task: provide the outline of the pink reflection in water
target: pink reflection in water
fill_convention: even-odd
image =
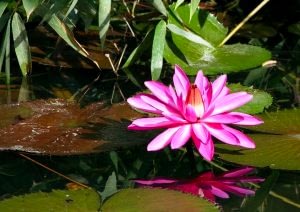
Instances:
[[[158,187],[171,189],[193,194],[203,197],[212,201],[215,201],[215,197],[225,198],[229,198],[229,193],[244,197],[242,196],[254,195],[256,192],[250,189],[241,187],[241,183],[258,183],[264,181],[264,179],[253,176],[245,176],[253,172],[254,168],[250,167],[243,167],[222,173],[224,174],[215,176],[212,172],[206,172],[201,174],[197,177],[192,179],[187,180],[183,180],[167,178],[157,178],[150,180],[143,180],[139,179],[133,180],[138,184],[142,186],[153,187]]]

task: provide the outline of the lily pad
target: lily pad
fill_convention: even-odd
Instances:
[[[142,115],[133,110],[126,104],[118,104],[111,106],[106,105],[102,103],[95,103],[81,109],[78,104],[58,99],[51,99],[49,100],[40,100],[23,103],[19,105],[5,106],[0,106],[1,114],[1,121],[5,117],[8,110],[13,116],[13,118],[9,117],[9,121],[3,121],[11,125],[3,126],[0,129],[0,150],[16,150],[39,154],[62,155],[83,154],[107,151],[118,148],[128,147],[134,145],[143,144],[151,138],[148,133],[128,131],[126,127],[130,124],[130,119],[141,117]],[[32,112],[28,116],[28,111]]]
[[[275,169],[296,170],[300,170],[300,123],[300,109],[294,109],[292,110],[286,110],[277,112],[267,113],[259,116],[264,120],[265,123],[259,126],[251,127],[251,130],[259,131],[261,133],[250,134],[249,136],[253,139],[256,144],[256,149],[247,149],[235,147],[223,144],[217,144],[216,147],[217,147],[216,151],[222,159],[239,164],[248,165],[259,167],[268,167]]]
[[[234,111],[241,112],[251,114],[256,114],[261,113],[266,109],[272,104],[272,96],[266,92],[265,92],[261,90],[255,89],[251,87],[243,86],[240,84],[229,84],[228,87],[230,88],[231,92],[245,91],[248,93],[253,95],[253,99],[248,103],[237,109]]]
[[[190,211],[200,212],[213,211],[219,211],[218,207],[212,203],[206,200],[199,197],[188,194],[181,193],[181,192],[164,189],[142,188],[137,189],[126,189],[122,190],[110,198],[106,201],[101,209],[103,212],[110,211],[145,211],[143,212],[152,211]]]
[[[55,190],[49,193],[41,192],[29,194],[22,196],[18,196],[7,199],[0,201],[0,211],[12,212],[17,211],[31,212],[48,211],[87,211],[85,212],[95,211],[95,212],[99,210],[101,201],[99,195],[94,191],[90,189],[85,189],[83,190]]]

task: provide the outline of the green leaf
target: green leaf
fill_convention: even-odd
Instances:
[[[277,112],[267,113],[258,116],[264,121],[264,124],[258,126],[248,127],[246,128],[257,131],[261,133],[249,135],[256,144],[256,149],[245,149],[221,144],[217,144],[218,149],[217,151],[222,159],[230,161],[235,163],[260,167],[264,167],[268,166],[275,169],[300,170],[300,163],[298,162],[300,159],[300,109],[295,109],[291,110],[286,110]]]
[[[167,16],[167,11],[165,6],[162,0],[151,0],[151,1],[153,5],[159,12],[165,16]]]
[[[268,197],[269,193],[277,181],[278,177],[279,177],[279,173],[277,170],[273,170],[271,175],[265,180],[263,184],[260,184],[260,188],[256,191],[254,196],[248,197],[242,206],[240,210],[242,212],[248,212],[257,211],[258,207],[261,206],[266,199]]]
[[[153,41],[152,51],[151,64],[151,70],[152,80],[158,80],[160,76],[163,64],[163,56],[165,40],[166,30],[166,22],[162,20],[157,24],[157,25],[155,29]]]
[[[14,41],[14,45],[16,54],[23,76],[25,76],[31,71],[32,65],[30,47],[28,42],[27,33],[22,19],[18,13],[15,13],[12,20],[12,33]]]
[[[1,0],[0,3],[0,16],[1,18],[9,2],[8,0]]]
[[[256,144],[256,149],[248,149],[239,147],[235,147],[225,144],[216,144],[216,151],[221,159],[232,162],[237,164],[248,165],[258,167],[269,167],[273,169],[294,170],[300,170],[300,162],[299,164],[300,156],[300,134],[281,135],[259,134],[255,134],[249,135],[253,140]]]
[[[27,21],[29,20],[30,16],[38,6],[40,4],[41,0],[22,0],[24,8],[26,12],[27,17]]]
[[[139,59],[143,52],[147,50],[150,46],[152,42],[154,34],[152,29],[152,31],[148,32],[145,37],[140,43],[132,52],[122,67],[122,69],[126,68],[130,66],[138,59]]]
[[[65,18],[68,17],[68,16],[75,7],[78,2],[78,0],[72,0],[72,2],[68,10],[65,15]]]
[[[104,46],[105,41],[107,30],[108,32],[110,21],[111,1],[112,0],[99,0],[99,4],[98,19],[99,33],[102,49]]]
[[[100,198],[96,191],[89,189],[84,190],[77,190],[73,191],[65,190],[55,190],[49,193],[41,192],[35,193],[19,196],[14,197],[0,201],[0,211],[12,212],[21,210],[25,212],[55,211],[87,211],[85,212],[94,211],[98,211],[100,207]]]
[[[191,0],[190,9],[190,19],[191,21],[192,17],[196,11],[199,6],[200,0]]]
[[[175,6],[175,10],[185,1],[183,0],[177,0]]]
[[[243,86],[240,84],[229,84],[228,86],[232,93],[233,92],[245,91],[248,93],[253,95],[253,99],[248,103],[237,109],[234,111],[241,112],[251,114],[256,114],[261,113],[266,109],[272,104],[272,96],[268,93],[257,89],[253,89],[252,87]]]
[[[9,19],[7,23],[6,29],[3,35],[3,37],[0,47],[0,74],[2,71],[2,67],[4,60],[6,47],[8,42],[9,44],[10,42],[10,35],[11,23],[11,19]]]
[[[242,44],[224,45],[223,47],[219,47],[215,49],[205,48],[203,46],[196,43],[192,42],[185,38],[172,36],[172,39],[167,40],[165,47],[164,56],[167,61],[172,64],[177,64],[181,66],[185,70],[187,74],[191,75],[195,75],[199,70],[203,70],[207,75],[213,75],[222,73],[226,73],[237,72],[243,70],[249,69],[260,65],[271,57],[271,53],[268,51],[262,48],[254,46]]]
[[[72,32],[65,23],[60,20],[56,15],[52,15],[51,19],[49,19],[48,23],[57,34],[75,50],[82,55],[86,57],[88,57],[89,56],[87,51],[78,43],[74,36]]]
[[[102,199],[104,200],[108,197],[112,195],[118,191],[117,186],[117,180],[115,172],[112,172],[112,173],[108,178],[106,182],[105,187],[103,191],[104,192],[100,192]]]
[[[137,189],[126,189],[122,190],[110,198],[106,201],[101,209],[103,212],[110,211],[141,211],[145,212],[156,211],[171,211],[175,212],[186,211],[197,211],[201,212],[214,211],[219,211],[218,207],[212,203],[199,197],[188,194],[181,193],[181,192],[164,189],[148,189],[141,188]]]
[[[11,20],[10,18],[8,22],[7,35],[7,40],[5,48],[5,68],[6,80],[6,84],[9,85],[10,83],[10,30]]]
[[[196,8],[196,9],[191,19],[190,16],[190,5],[185,5],[178,7],[175,11],[175,4],[170,6],[170,10],[168,18],[168,24],[173,24],[180,28],[185,29],[183,30],[188,30],[196,34],[214,46],[218,46],[223,40],[226,36],[228,31],[216,18],[215,16],[211,14],[206,11]]]

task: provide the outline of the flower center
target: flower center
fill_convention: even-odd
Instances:
[[[187,104],[188,104],[192,105],[198,118],[202,117],[202,116],[204,112],[204,106],[202,96],[200,92],[200,91],[194,83],[193,85],[191,85],[187,98]]]

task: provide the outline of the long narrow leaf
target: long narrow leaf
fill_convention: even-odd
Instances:
[[[41,0],[22,0],[24,8],[26,12],[27,17],[27,21],[29,20],[30,16],[38,6],[40,4]]]
[[[214,48],[210,43],[199,36],[189,31],[185,31],[185,30],[178,27],[177,26],[172,24],[168,24],[167,27],[170,31],[189,40],[196,43],[203,45],[209,48]]]
[[[4,60],[5,53],[6,47],[6,45],[9,39],[10,33],[10,27],[11,19],[9,19],[7,23],[6,29],[3,35],[3,37],[0,47],[0,74],[2,71],[2,67]]]
[[[148,32],[145,37],[142,41],[132,52],[122,67],[122,69],[126,68],[133,64],[142,54],[143,52],[149,48],[152,42],[154,33],[153,34],[153,30],[149,32]]]
[[[9,2],[7,1],[9,0],[1,0],[0,3],[0,17],[1,17],[5,10]]]
[[[10,32],[11,24],[11,20],[10,18],[8,23],[6,35],[7,37],[6,45],[5,56],[5,68],[6,80],[6,84],[9,85],[10,83]]]
[[[56,15],[52,15],[52,17],[48,22],[48,23],[52,28],[52,29],[56,31],[56,32],[60,37],[74,49],[82,55],[86,57],[88,57],[88,52],[78,43],[73,34],[73,33],[64,22],[61,21]]]
[[[0,18],[0,33],[2,30],[6,25],[7,24],[10,17],[10,13],[7,13],[3,14]]]
[[[152,3],[155,8],[161,13],[165,16],[167,16],[167,11],[165,6],[162,0],[152,0]]]
[[[16,54],[23,76],[26,76],[31,70],[32,65],[31,58],[31,54],[29,44],[25,27],[22,19],[18,13],[15,13],[12,20],[12,32],[14,43],[15,50]]]
[[[151,75],[153,80],[158,80],[160,76],[163,64],[163,56],[165,40],[166,32],[166,22],[162,20],[156,25],[154,36],[152,48],[151,67]]]
[[[98,19],[99,33],[102,49],[104,46],[105,41],[106,37],[106,34],[109,28],[110,20],[111,2],[111,0],[99,0],[99,4]]]
[[[78,2],[78,0],[72,0],[72,2],[66,14],[65,13],[65,18],[68,16],[75,7]]]
[[[175,10],[185,1],[183,0],[177,0],[176,4],[175,5]]]
[[[196,11],[199,5],[200,1],[201,0],[191,0],[190,9],[190,16],[189,20],[193,19],[192,18],[192,17]]]

